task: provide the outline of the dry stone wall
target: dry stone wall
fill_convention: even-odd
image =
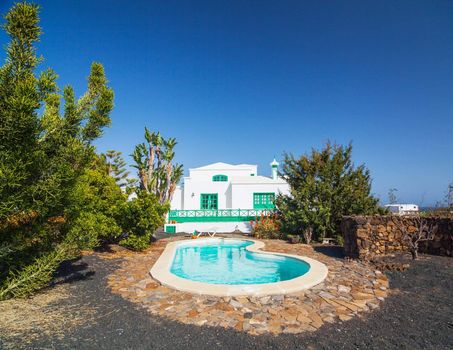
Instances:
[[[393,215],[387,216],[354,216],[344,217],[340,226],[344,240],[344,247],[345,255],[352,258],[357,259],[367,260],[376,256],[391,254],[400,251],[407,251],[407,247],[402,241],[402,233],[399,228],[399,223],[405,225],[410,233],[416,230],[414,218],[409,216],[404,217]],[[425,219],[432,223],[437,224],[438,229],[432,241],[421,242],[419,252],[424,253],[439,255],[453,256],[453,218],[430,217]]]

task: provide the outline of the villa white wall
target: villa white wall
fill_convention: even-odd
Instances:
[[[268,177],[257,176],[257,167],[254,165],[239,165],[233,166],[221,163],[219,163],[220,167],[210,166],[194,169],[190,169],[190,176],[184,178],[184,186],[181,188],[178,187],[171,203],[171,209],[184,210],[200,210],[201,193],[218,193],[218,209],[253,209],[253,193],[258,192],[272,192],[276,194],[281,193],[285,194],[289,193],[289,186],[283,179],[279,178],[273,181]],[[211,179],[216,175],[224,175],[228,176],[228,182],[215,182]]]
[[[170,205],[171,205],[171,209],[181,209],[183,206],[183,193],[182,188],[178,186],[178,188],[177,186],[174,193]]]
[[[232,184],[232,208],[241,209],[253,209],[253,193],[269,193],[274,192],[277,196],[279,193],[284,194],[289,194],[289,185],[286,183],[270,183],[266,184]]]
[[[251,227],[249,222],[205,222],[207,223],[199,222],[189,222],[185,223],[171,224],[171,226],[176,226],[176,233],[193,233],[195,230],[199,232],[204,232],[216,230],[216,232],[222,233],[226,233],[233,232],[237,230],[242,232],[247,233],[251,232]]]
[[[187,179],[186,180],[183,195],[184,206],[176,206],[172,201],[172,209],[196,210],[200,209],[200,199],[202,193],[218,193],[218,209],[228,209],[232,208],[237,209],[253,209],[253,193],[260,192],[272,192],[276,194],[280,193],[285,194],[289,194],[289,185],[285,183],[249,184],[231,184],[228,182],[214,182],[210,181],[204,182],[197,182]]]
[[[189,178],[190,178],[196,181],[205,181],[212,180],[213,175],[226,175],[230,178],[231,177],[244,176],[249,176],[252,174],[257,175],[257,165],[237,165],[237,166],[226,168],[219,167],[214,169],[212,168],[206,168],[208,169],[201,168],[189,169]]]
[[[232,208],[232,185],[228,186],[226,193],[226,208]]]
[[[184,210],[196,210],[200,209],[200,202],[202,193],[218,193],[218,209],[223,209],[227,208],[227,193],[229,185],[229,182],[213,182],[211,176],[211,179],[203,182],[199,181],[195,181],[189,178],[185,178],[184,191]]]

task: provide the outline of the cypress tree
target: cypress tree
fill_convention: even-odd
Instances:
[[[71,86],[64,87],[62,96],[56,83],[57,75],[50,69],[37,74],[37,68],[41,60],[37,55],[35,45],[39,40],[42,31],[39,25],[39,7],[22,1],[14,5],[5,17],[6,21],[4,28],[10,37],[5,64],[0,69],[0,298],[25,295],[46,283],[60,261],[73,253],[70,242],[66,240],[68,225],[65,209],[70,205],[69,201],[77,180],[85,171],[95,156],[95,150],[91,142],[101,136],[104,128],[110,124],[110,113],[113,107],[113,91],[108,87],[103,66],[99,63],[92,63],[87,92],[77,101]]]

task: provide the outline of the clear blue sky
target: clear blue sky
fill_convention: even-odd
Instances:
[[[45,56],[44,67],[51,66],[60,76],[59,85],[72,84],[79,94],[83,93],[90,64],[93,60],[102,62],[115,93],[115,109],[112,115],[112,125],[97,144],[99,150],[116,149],[128,156],[136,143],[141,142],[144,125],[178,139],[177,158],[187,169],[216,161],[258,164],[260,174],[268,174],[270,161],[285,151],[300,154],[321,146],[328,139],[341,143],[354,142],[354,162],[366,164],[373,174],[373,192],[386,202],[388,189],[395,187],[401,200],[430,205],[442,197],[449,182],[453,181],[453,0],[327,1],[199,1],[41,0],[43,36],[38,51]],[[14,1],[1,1],[0,9],[3,15]],[[4,46],[8,40],[2,32],[0,41]]]

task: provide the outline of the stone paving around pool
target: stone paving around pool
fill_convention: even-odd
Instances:
[[[292,244],[279,240],[264,240],[266,251],[280,252],[311,257],[326,264],[329,270],[327,278],[320,284],[310,289],[293,294],[256,297],[217,297],[191,294],[178,291],[161,285],[149,275],[149,271],[164,249],[167,243],[181,238],[172,237],[157,241],[145,253],[133,253],[123,254],[124,261],[119,269],[109,276],[108,284],[112,291],[133,302],[145,307],[150,313],[188,324],[216,326],[235,329],[257,335],[267,333],[277,334],[282,333],[298,333],[317,330],[325,323],[331,323],[348,320],[361,314],[376,309],[388,294],[389,283],[384,274],[361,262],[335,258],[317,252],[310,246],[302,244]]]

